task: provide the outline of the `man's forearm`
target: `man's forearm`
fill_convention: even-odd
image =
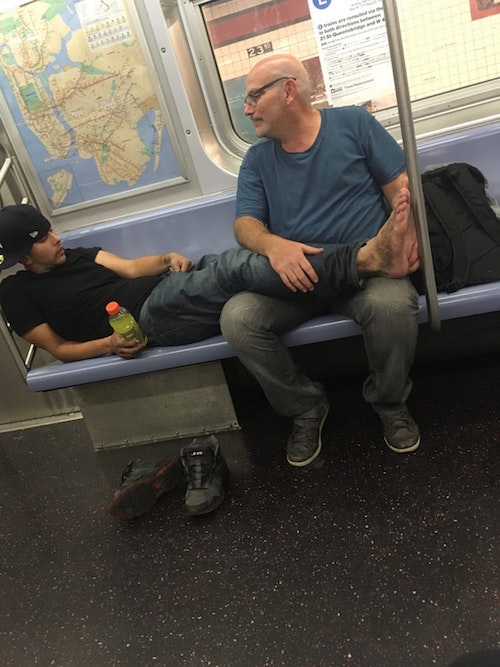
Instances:
[[[67,340],[58,335],[47,323],[42,323],[22,335],[27,342],[47,351],[56,358],[64,362],[80,360],[102,356],[116,351],[114,340],[118,335],[113,333],[112,335],[86,342],[80,342]]]
[[[65,362],[82,360],[99,357],[109,354],[114,352],[110,336],[104,338],[83,342],[65,341],[57,346],[55,350],[48,351],[61,361]]]
[[[188,258],[176,252],[170,252],[154,255],[146,255],[131,259],[122,258],[106,251],[100,250],[96,256],[95,261],[100,264],[112,270],[122,277],[134,279],[138,277],[160,275],[168,271],[187,271],[191,269],[194,263]]]
[[[234,232],[237,242],[243,247],[268,257],[269,247],[274,236],[261,222],[250,216],[241,216],[235,220]]]
[[[136,277],[152,275],[160,275],[168,271],[172,265],[170,260],[172,253],[164,253],[157,255],[149,255],[136,258],[132,261],[132,277]]]

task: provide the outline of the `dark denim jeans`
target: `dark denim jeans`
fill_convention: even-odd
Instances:
[[[242,248],[235,248],[216,255],[207,255],[189,272],[167,272],[143,304],[140,315],[140,325],[152,345],[179,345],[198,341],[220,332],[219,317],[224,304],[234,295],[244,290],[248,290],[279,298],[288,302],[307,304],[313,301],[331,300],[334,296],[342,292],[352,293],[360,288],[356,267],[357,252],[364,242],[358,242],[348,245],[325,245],[323,253],[308,256],[321,280],[314,291],[306,294],[289,290],[271,266],[267,258]]]

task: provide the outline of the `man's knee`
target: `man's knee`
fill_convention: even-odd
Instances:
[[[320,312],[317,305],[313,303],[309,306],[303,303],[294,303],[290,301],[250,292],[241,292],[229,299],[224,306],[220,318],[220,324],[221,332],[231,345],[236,348],[244,344],[252,338],[256,340],[261,337],[280,335]]]
[[[231,344],[236,345],[245,336],[245,332],[252,326],[253,327],[258,319],[257,314],[259,307],[259,302],[262,297],[256,294],[248,292],[242,292],[237,294],[227,301],[222,310],[220,318],[220,326],[222,334]]]
[[[379,278],[369,280],[366,289],[358,293],[351,301],[351,305],[355,318],[361,323],[370,323],[390,327],[397,327],[401,324],[403,328],[417,326],[418,304],[418,294],[409,280],[396,280]]]

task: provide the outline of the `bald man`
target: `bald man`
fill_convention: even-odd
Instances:
[[[291,55],[278,54],[260,60],[248,74],[244,104],[245,114],[252,120],[258,140],[248,151],[241,166],[238,181],[235,235],[241,246],[267,256],[272,267],[290,289],[312,286],[318,278],[310,260],[313,244],[348,243],[356,239],[375,237],[390,214],[393,203],[408,185],[405,157],[399,145],[370,113],[360,107],[314,109],[311,103],[311,83],[303,64]],[[334,296],[328,303],[296,303],[265,295],[243,292],[231,298],[224,306],[221,317],[221,329],[241,360],[259,382],[274,410],[292,419],[293,431],[287,442],[287,460],[293,466],[307,466],[318,456],[322,447],[322,429],[329,410],[329,404],[323,386],[307,377],[294,363],[290,353],[281,341],[281,334],[311,317],[328,311],[350,316],[362,327],[370,373],[363,386],[364,398],[380,416],[384,440],[391,450],[398,453],[412,452],[420,445],[420,432],[406,405],[412,386],[409,375],[413,362],[417,336],[418,296],[408,277],[394,279],[378,276],[365,279],[363,289],[354,294]],[[408,222],[413,232],[407,236],[408,253],[417,256],[416,236],[410,209]]]

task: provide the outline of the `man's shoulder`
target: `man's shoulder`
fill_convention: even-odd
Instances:
[[[346,122],[344,123],[357,122],[360,120],[368,120],[373,117],[363,106],[348,105],[347,106],[329,107],[321,109],[320,112],[325,119],[334,121],[335,122]]]
[[[5,301],[9,300],[13,300],[17,301],[25,291],[26,287],[31,280],[32,274],[28,271],[23,269],[11,274],[0,280],[0,301],[3,307]]]
[[[9,288],[13,285],[18,284],[23,281],[29,280],[31,273],[23,268],[15,273],[9,275],[2,279],[0,278],[0,289],[3,289],[7,287]]]
[[[83,256],[93,258],[95,257],[101,248],[99,247],[82,247],[70,248],[66,247],[64,248],[66,256]]]
[[[274,145],[275,140],[265,137],[260,138],[249,147],[247,151],[247,155],[253,156],[254,155],[259,155],[272,149]]]
[[[80,266],[89,262],[95,263],[95,259],[101,248],[99,247],[86,247],[66,248],[65,246],[66,263],[56,268],[68,271]]]

